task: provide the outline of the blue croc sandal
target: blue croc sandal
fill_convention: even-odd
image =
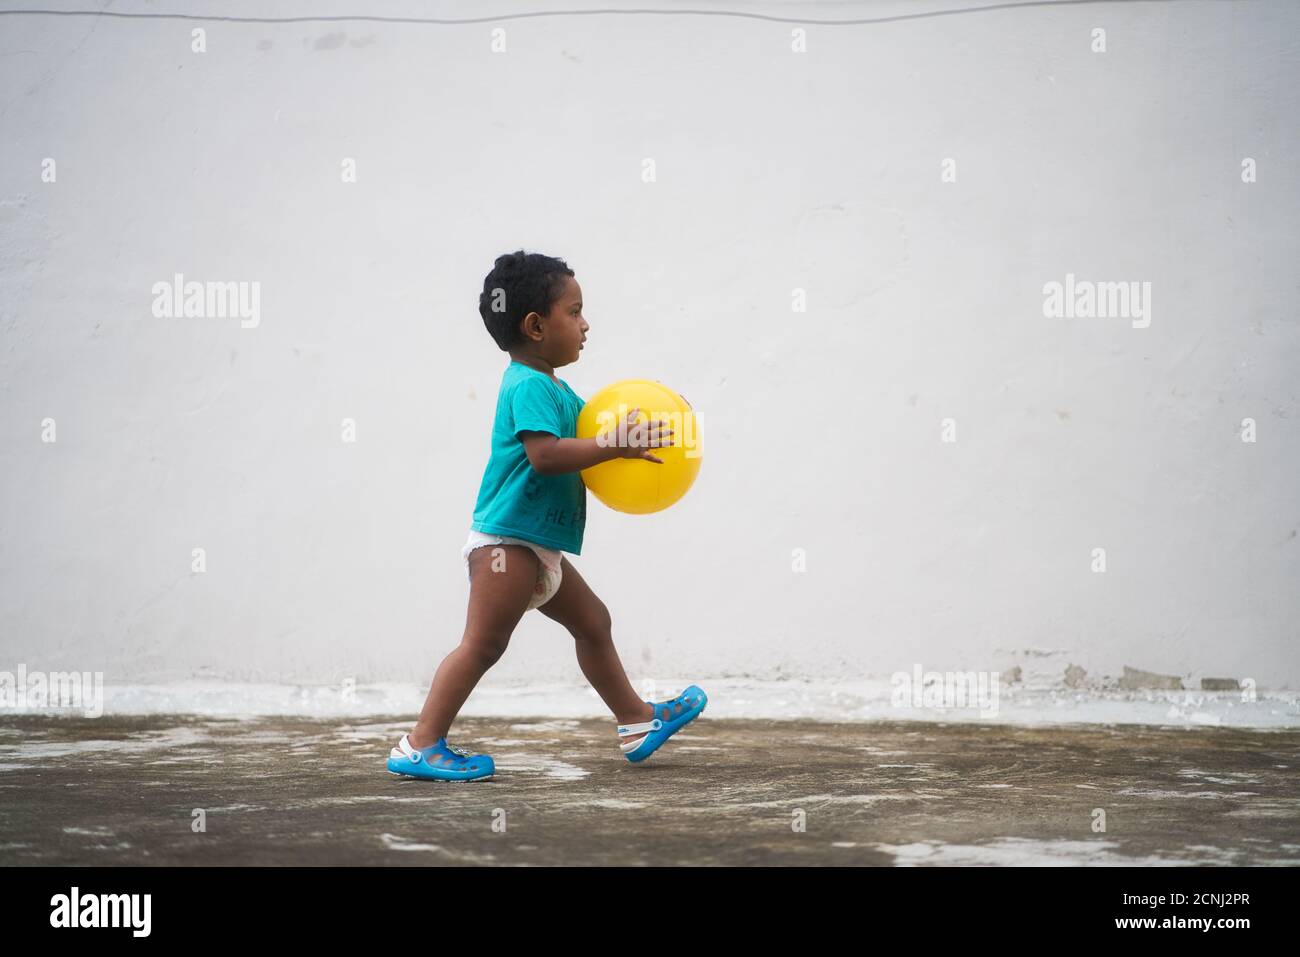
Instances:
[[[472,755],[463,749],[447,746],[445,736],[432,745],[422,749],[414,749],[409,742],[408,735],[403,735],[397,747],[391,750],[387,763],[387,770],[395,775],[437,780],[462,781],[476,780],[492,776],[495,770],[493,760],[490,756],[482,754]]]
[[[707,703],[707,696],[697,685],[691,685],[676,698],[661,702],[648,702],[655,709],[655,717],[649,721],[618,726],[618,734],[622,737],[627,737],[645,732],[644,737],[635,742],[620,742],[620,748],[630,762],[640,762],[655,752],[668,738],[702,713]]]

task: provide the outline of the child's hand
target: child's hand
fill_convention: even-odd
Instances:
[[[674,445],[672,439],[673,431],[666,420],[655,420],[638,424],[637,419],[640,407],[631,410],[625,420],[626,434],[626,444],[619,446],[621,458],[643,458],[663,465],[663,460],[651,453],[648,448]]]

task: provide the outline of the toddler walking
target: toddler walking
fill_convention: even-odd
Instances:
[[[619,723],[620,747],[629,761],[642,761],[704,709],[708,697],[693,684],[675,698],[657,703],[640,699],[630,684],[612,641],[610,612],[562,553],[580,554],[586,516],[586,489],[579,471],[614,458],[639,458],[663,464],[650,449],[672,444],[673,431],[663,419],[637,424],[638,410],[632,409],[622,427],[601,438],[576,438],[577,417],[585,403],[554,370],[578,360],[590,327],[582,314],[581,288],[564,260],[521,250],[498,258],[485,280],[478,311],[495,343],[512,358],[501,379],[492,432],[490,456],[481,483],[469,535],[462,552],[470,582],[469,608],[462,642],[441,662],[415,727],[391,751],[386,767],[394,774],[441,780],[476,780],[494,774],[493,758],[447,745],[450,725],[485,672],[501,657],[524,612],[537,608],[571,632],[581,670]]]

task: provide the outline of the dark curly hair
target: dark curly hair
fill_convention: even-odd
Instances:
[[[479,311],[487,330],[503,352],[526,341],[519,328],[521,320],[532,311],[546,316],[563,290],[565,276],[575,275],[563,260],[537,253],[526,253],[522,249],[497,257],[492,269],[485,278],[483,290],[480,296]]]

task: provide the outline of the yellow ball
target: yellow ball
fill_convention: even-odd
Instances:
[[[664,420],[673,431],[670,446],[650,447],[649,452],[663,460],[663,464],[642,458],[620,458],[607,461],[581,471],[584,483],[606,506],[625,513],[642,514],[663,510],[678,501],[691,487],[700,469],[702,452],[697,418],[690,404],[676,392],[657,381],[630,379],[617,382],[602,389],[588,400],[579,414],[576,432],[578,438],[590,438],[602,433],[615,432],[633,408],[639,408],[637,422]]]

